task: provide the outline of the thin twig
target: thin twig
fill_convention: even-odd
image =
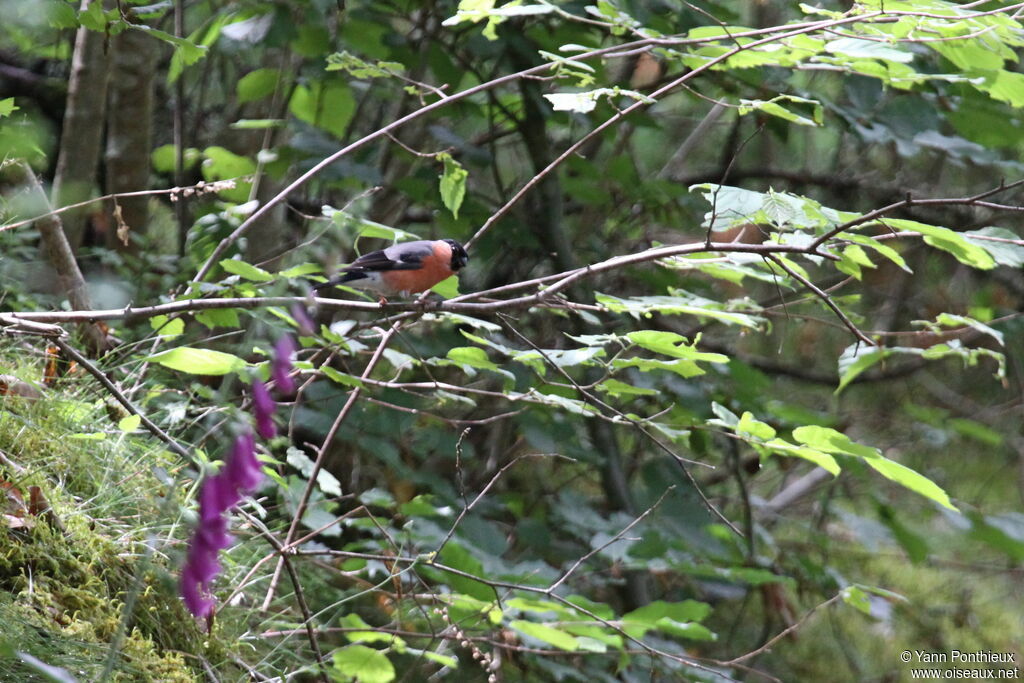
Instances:
[[[865,335],[832,300],[830,296],[805,277],[790,267],[783,261],[773,255],[767,255],[769,259],[785,271],[792,277],[797,280],[821,299],[839,318],[858,340],[862,341],[870,346],[878,346],[877,342]]]
[[[185,448],[151,420],[129,400],[105,374],[80,352],[60,337],[55,337],[52,342],[59,347],[61,351],[73,359],[100,382],[109,393],[127,410],[140,418],[142,424],[155,436],[168,445],[170,449],[191,464],[195,464],[196,460],[190,451]]]

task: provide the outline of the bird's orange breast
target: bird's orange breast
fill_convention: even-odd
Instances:
[[[422,268],[415,270],[401,270],[387,271],[382,274],[384,280],[388,286],[396,291],[411,293],[417,293],[426,291],[453,274],[450,266],[452,257],[451,248],[448,244],[442,241],[438,241],[433,244],[433,252],[423,259]]]

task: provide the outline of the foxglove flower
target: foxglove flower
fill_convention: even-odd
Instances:
[[[219,473],[206,479],[203,483],[199,495],[199,521],[190,543],[185,563],[182,569],[180,591],[186,606],[198,619],[210,619],[215,604],[211,592],[212,583],[222,569],[218,558],[220,551],[230,546],[232,539],[228,531],[228,512],[239,504],[243,496],[255,491],[263,480],[261,465],[256,456],[256,444],[254,435],[247,431],[237,437]],[[272,439],[277,433],[273,420],[276,404],[263,381],[254,380],[252,384],[253,415],[257,433],[264,439]],[[271,373],[278,391],[287,394],[295,392],[295,385],[290,373],[292,369],[291,358],[295,351],[294,341],[287,335],[277,341],[271,367]]]
[[[199,493],[199,522],[191,540],[185,564],[182,571],[180,590],[186,606],[197,618],[208,619],[212,613],[214,602],[211,596],[211,584],[221,568],[218,558],[219,552],[231,544],[226,513],[241,501],[243,496],[252,492],[258,487],[264,477],[255,452],[255,439],[250,432],[237,437],[221,471],[205,480]]]
[[[286,396],[292,395],[296,389],[295,382],[291,375],[292,365],[292,357],[296,350],[294,340],[288,335],[284,335],[277,340],[274,349],[274,356],[271,366],[271,376],[274,381],[277,391]]]
[[[311,336],[315,334],[317,327],[310,315],[308,309],[303,306],[295,303],[290,310],[292,316],[296,323],[299,332],[304,336]]]
[[[263,439],[270,439],[276,436],[276,427],[272,419],[276,408],[276,404],[270,395],[265,385],[260,380],[254,380],[252,384],[253,412],[257,431]]]

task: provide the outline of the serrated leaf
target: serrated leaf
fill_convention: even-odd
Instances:
[[[443,173],[440,177],[440,193],[444,204],[452,213],[456,219],[465,196],[468,173],[450,154],[443,152],[436,156],[443,164]]]
[[[170,369],[197,375],[222,375],[238,371],[245,368],[247,364],[243,359],[231,354],[213,350],[188,347],[178,347],[146,357],[147,361],[154,362]]]

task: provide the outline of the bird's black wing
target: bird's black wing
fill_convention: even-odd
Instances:
[[[433,252],[433,243],[423,240],[394,245],[385,249],[367,253],[361,256],[342,270],[365,271],[415,270],[421,267],[425,257]]]
[[[361,279],[363,273],[402,270],[416,270],[422,267],[423,259],[433,251],[433,243],[426,240],[422,240],[394,245],[383,250],[369,252],[359,257],[352,263],[340,269],[341,275],[326,282],[314,286],[314,290],[320,290]]]

